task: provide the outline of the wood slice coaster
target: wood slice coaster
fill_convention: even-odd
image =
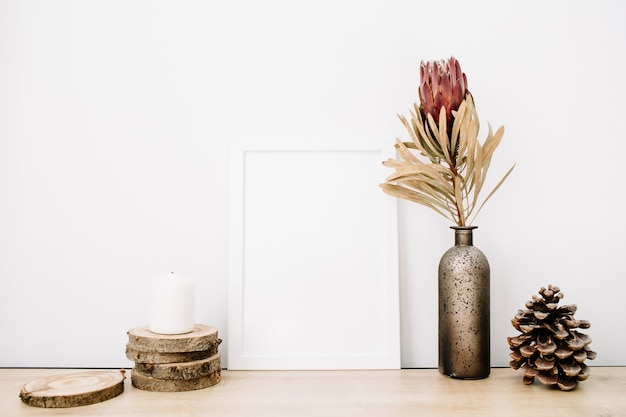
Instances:
[[[196,390],[206,388],[215,385],[221,381],[221,372],[219,371],[214,372],[206,376],[192,379],[160,379],[139,374],[135,368],[131,371],[131,377],[132,385],[136,388],[147,391],[170,392],[178,392]]]
[[[47,408],[62,408],[82,406],[101,402],[113,398],[122,393],[124,389],[125,371],[89,371],[48,377],[28,383],[21,390],[19,396],[24,403],[31,406]]]
[[[154,333],[149,330],[148,326],[139,327],[128,331],[129,343],[137,350],[145,352],[166,353],[174,353],[193,352],[210,350],[212,346],[218,345],[220,341],[217,336],[217,329],[208,325],[196,324],[192,331],[184,334],[170,335]]]
[[[197,361],[165,364],[136,364],[134,369],[136,373],[145,376],[152,377],[158,379],[186,379],[195,379],[208,376],[217,372],[221,372],[221,355],[219,353],[209,358]]]
[[[210,349],[208,350],[193,352],[167,353],[149,352],[145,352],[138,349],[129,342],[126,346],[126,357],[130,360],[136,363],[153,364],[162,364],[184,362],[188,362],[205,359],[215,355],[218,351],[218,345],[212,345]]]

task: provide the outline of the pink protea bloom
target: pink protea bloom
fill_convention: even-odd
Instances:
[[[452,112],[457,110],[468,92],[466,75],[461,70],[459,62],[452,56],[448,61],[441,60],[435,61],[421,62],[420,69],[420,79],[419,96],[424,118],[429,114],[438,122],[441,108],[445,108],[448,129],[452,128],[453,117]]]

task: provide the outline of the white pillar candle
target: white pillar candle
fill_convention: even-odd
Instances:
[[[155,333],[164,334],[181,334],[189,332],[193,330],[195,325],[195,284],[193,280],[172,272],[172,273],[153,279],[150,286],[150,303],[149,330]]]

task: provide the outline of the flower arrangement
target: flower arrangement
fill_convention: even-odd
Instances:
[[[486,178],[491,159],[504,134],[504,127],[498,128],[494,134],[490,127],[483,145],[478,141],[479,121],[472,96],[467,87],[467,79],[456,59],[452,56],[449,60],[422,62],[420,67],[419,106],[415,104],[409,121],[405,116],[398,115],[409,134],[412,142],[395,141],[399,159],[389,159],[382,164],[396,170],[380,186],[387,194],[412,201],[427,206],[460,226],[470,225],[482,208],[513,170],[514,164],[479,206],[478,198]]]

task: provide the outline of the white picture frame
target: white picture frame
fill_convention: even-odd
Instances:
[[[400,369],[399,293],[397,233],[397,199],[384,194],[378,186],[389,173],[380,163],[393,155],[393,142],[376,140],[264,139],[233,139],[230,152],[229,263],[227,369],[237,370],[352,369]]]

